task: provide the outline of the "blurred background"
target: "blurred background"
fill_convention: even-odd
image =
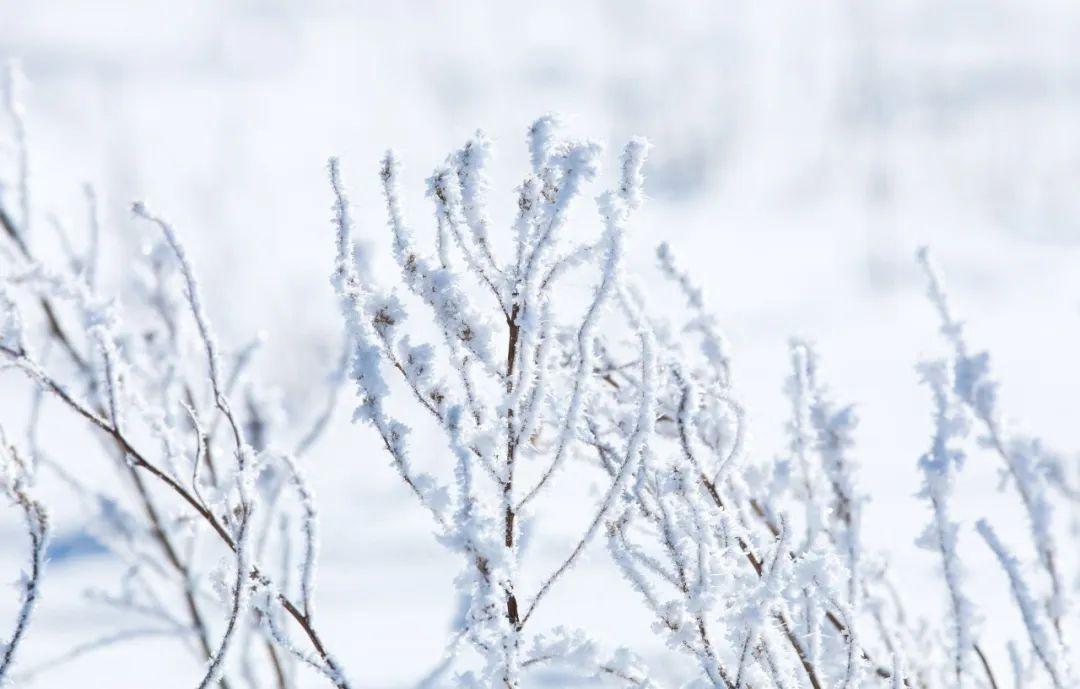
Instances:
[[[328,278],[332,253],[326,157],[340,155],[362,235],[386,247],[376,172],[378,158],[388,146],[400,152],[412,220],[421,235],[429,228],[422,180],[477,127],[495,139],[492,214],[507,227],[527,159],[523,133],[535,116],[561,112],[571,133],[606,140],[609,171],[626,136],[644,134],[655,145],[647,167],[648,205],[638,220],[631,262],[646,281],[654,277],[653,247],[667,240],[701,283],[734,348],[737,393],[750,409],[753,454],[764,461],[782,454],[788,336],[816,339],[835,397],[858,404],[868,524],[901,576],[928,576],[935,561],[911,543],[928,516],[917,500],[916,460],[930,440],[930,401],[913,372],[918,359],[942,351],[913,257],[918,245],[933,246],[975,346],[991,348],[1008,413],[1067,453],[1080,445],[1075,390],[1080,389],[1080,126],[1080,5],[1063,0],[1009,1],[744,0],[487,2],[163,1],[107,2],[0,0],[0,56],[20,58],[28,83],[25,99],[35,202],[78,225],[84,217],[81,184],[91,181],[102,191],[106,280],[120,286],[147,230],[130,220],[129,202],[146,198],[184,234],[209,295],[209,311],[224,339],[238,345],[260,330],[268,340],[257,366],[297,414],[317,402],[341,338]],[[346,393],[335,428],[310,461],[325,521],[350,524],[327,531],[321,573],[324,619],[364,686],[410,686],[439,660],[452,607],[447,576],[455,568],[364,429],[348,426],[352,395]],[[109,576],[109,565],[93,547],[54,552],[47,595],[26,650],[31,663],[108,628],[78,597],[89,572]],[[34,686],[73,687],[78,678],[127,666],[109,687],[188,687],[196,670],[189,657],[152,641],[102,652],[39,677]],[[647,620],[634,611],[599,550],[552,605],[558,610],[601,606],[613,645],[651,638]],[[992,509],[998,477],[991,458],[974,456],[963,491],[970,517]],[[536,549],[554,562],[581,530],[570,508]],[[17,524],[4,520],[0,566],[21,558]],[[0,165],[13,164],[7,122],[0,129]],[[933,615],[938,597],[909,602]],[[61,507],[58,534],[74,532]],[[0,390],[3,409],[19,402]]]

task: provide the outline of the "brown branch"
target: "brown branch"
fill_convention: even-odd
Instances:
[[[515,435],[513,431],[513,409],[507,409],[507,434],[506,478],[503,487],[504,519],[504,543],[507,550],[511,551],[514,547],[515,513],[513,495],[513,485],[516,448]],[[519,305],[515,303],[507,317],[508,333],[506,385],[508,394],[513,388],[513,372],[517,356],[520,330],[515,318],[519,312]],[[506,604],[508,620],[512,629],[519,630],[523,622],[520,616],[518,604],[512,580],[508,584]]]
[[[992,689],[998,689],[999,685],[997,683],[993,672],[986,656],[978,643],[973,643],[973,647],[980,661]]]

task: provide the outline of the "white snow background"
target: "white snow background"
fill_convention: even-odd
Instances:
[[[973,346],[990,348],[1006,412],[1075,461],[1080,438],[1080,5],[1059,0],[1003,1],[716,0],[712,1],[382,2],[0,0],[0,56],[19,57],[30,83],[26,100],[34,198],[77,226],[83,218],[81,183],[94,181],[103,191],[105,281],[118,290],[148,228],[130,219],[128,202],[145,197],[182,232],[205,286],[209,312],[222,341],[236,347],[261,329],[268,340],[255,368],[279,386],[289,412],[306,418],[321,400],[324,378],[334,363],[342,328],[328,282],[333,248],[325,158],[340,155],[360,234],[381,249],[389,246],[376,175],[379,156],[392,145],[402,158],[409,215],[419,236],[431,231],[422,180],[477,127],[496,140],[491,211],[508,233],[516,186],[526,168],[525,128],[538,114],[560,111],[572,133],[606,140],[607,183],[625,137],[645,134],[655,146],[646,169],[649,201],[636,222],[630,257],[657,310],[673,301],[654,285],[653,247],[667,240],[700,283],[734,347],[736,393],[749,409],[753,458],[783,455],[788,336],[816,339],[835,398],[858,404],[861,480],[874,499],[866,509],[866,542],[887,553],[915,612],[937,617],[944,601],[934,555],[913,545],[929,514],[914,497],[931,431],[931,402],[913,370],[920,357],[944,351],[913,255],[921,243],[934,248]],[[317,598],[322,628],[360,687],[410,687],[440,659],[454,602],[451,581],[458,565],[432,538],[430,525],[364,426],[350,426],[351,388],[330,431],[306,463],[324,525]],[[82,600],[82,591],[118,575],[116,563],[80,541],[77,505],[56,486],[47,490],[57,536],[42,599],[19,662],[25,669],[116,627],[109,612]],[[543,623],[589,618],[598,638],[615,645],[645,643],[665,676],[679,676],[629,589],[597,545],[552,595]],[[34,687],[187,688],[197,682],[201,666],[172,639],[115,646],[40,674]],[[1008,593],[1004,577],[969,529],[975,517],[993,513],[1004,538],[1021,537],[1023,522],[1002,511],[995,458],[973,450],[960,483],[959,508],[977,602],[988,605],[987,645],[998,650],[1014,619],[991,614]],[[528,561],[534,577],[559,560],[580,534],[596,489],[562,477],[574,500],[544,505]],[[51,422],[41,433],[50,452],[77,466],[91,442],[78,423]],[[17,514],[0,517],[0,582],[16,580],[25,549]],[[26,389],[0,374],[0,416],[23,419]],[[0,586],[0,619],[9,619],[16,603],[14,589]],[[107,465],[87,453],[85,472],[111,481]],[[581,211],[574,231],[595,232],[600,219]]]

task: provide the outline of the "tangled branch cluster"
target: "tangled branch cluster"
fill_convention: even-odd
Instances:
[[[336,158],[329,165],[337,253],[331,279],[345,325],[347,346],[335,379],[352,381],[359,403],[353,419],[370,427],[395,471],[433,520],[439,542],[461,560],[455,583],[461,602],[444,660],[424,681],[425,686],[522,688],[545,667],[616,686],[665,687],[638,652],[603,646],[585,630],[540,627],[538,612],[590,547],[604,547],[694,688],[1004,687],[1006,661],[1018,686],[1075,687],[1067,636],[1077,625],[1062,518],[1079,501],[1075,470],[1037,441],[1006,426],[986,352],[972,353],[928,254],[919,254],[951,356],[919,366],[935,407],[931,448],[917,461],[931,518],[920,542],[940,560],[943,619],[920,626],[904,611],[903,598],[862,519],[868,497],[860,486],[854,410],[831,397],[812,343],[790,341],[788,456],[777,462],[751,457],[728,349],[701,291],[664,244],[657,251],[659,271],[685,302],[681,307],[656,309],[625,271],[625,246],[642,199],[647,142],[635,138],[622,150],[615,188],[596,197],[600,231],[583,241],[567,220],[598,175],[602,149],[596,142],[561,138],[558,120],[547,115],[527,131],[531,168],[520,185],[509,240],[497,234],[487,206],[490,141],[479,132],[434,171],[426,185],[435,213],[435,242],[425,250],[405,219],[397,158],[388,152],[379,169],[398,281],[392,288],[370,279]],[[13,88],[5,98],[18,151],[14,186],[0,199],[0,350],[4,367],[33,382],[26,441],[2,441],[5,493],[23,513],[32,550],[19,615],[0,662],[0,678],[21,676],[10,668],[41,589],[49,522],[32,489],[47,476],[68,485],[84,507],[95,536],[126,568],[115,589],[89,592],[96,602],[125,612],[133,626],[71,650],[53,662],[147,635],[176,637],[206,663],[198,685],[295,687],[300,667],[343,689],[355,685],[319,629],[314,604],[319,518],[301,463],[331,419],[337,385],[306,421],[288,420],[247,368],[259,341],[231,351],[217,344],[195,273],[177,230],[141,203],[132,210],[154,233],[129,300],[111,298],[97,285],[99,223],[91,191],[86,245],[52,264],[36,254],[25,131]],[[998,615],[1000,606],[973,602],[957,545],[973,532],[952,515],[953,492],[964,462],[963,441],[973,427],[1000,462],[1025,515],[1031,538],[1014,551],[984,518],[975,529],[1003,568],[1022,627],[1004,655],[980,641],[978,618]],[[599,476],[605,483],[572,548],[548,571],[523,573],[526,534],[544,528],[539,502],[568,499],[568,486]],[[109,492],[85,484],[75,461],[53,456],[36,429],[64,410],[89,427],[118,476]],[[418,443],[441,448],[433,462],[415,461]]]

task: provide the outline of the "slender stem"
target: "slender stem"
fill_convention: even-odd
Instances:
[[[510,407],[507,411],[506,426],[507,440],[506,474],[502,489],[502,497],[504,516],[504,542],[508,558],[513,559],[514,549],[515,510],[513,493],[516,447],[517,443],[513,429],[514,417],[514,410]],[[508,577],[506,584],[506,612],[511,632],[515,636],[507,646],[507,653],[512,655],[507,660],[507,673],[504,680],[508,688],[516,685],[516,679],[510,675],[515,671],[511,666],[516,662],[517,644],[516,636],[523,624],[519,610],[514,581]],[[519,312],[519,305],[515,303],[507,319],[508,337],[506,371],[506,389],[508,396],[513,390],[513,372],[517,356],[520,330],[515,318]]]
[[[978,643],[974,643],[973,647],[980,661],[992,689],[998,689],[999,686],[986,656]]]

